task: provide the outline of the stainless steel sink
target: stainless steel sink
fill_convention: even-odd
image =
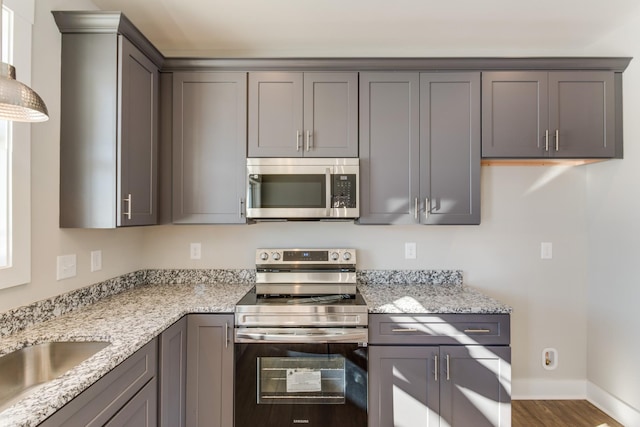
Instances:
[[[36,387],[60,376],[107,346],[108,342],[49,342],[25,347],[0,357],[0,411],[5,409],[27,394]]]

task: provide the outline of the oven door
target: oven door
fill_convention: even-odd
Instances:
[[[262,342],[258,343],[235,343],[235,427],[253,427],[257,425],[268,427],[296,426],[300,425],[322,427],[330,426],[363,427],[367,426],[367,347],[354,343],[299,343]]]

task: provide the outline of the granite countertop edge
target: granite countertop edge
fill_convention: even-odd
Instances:
[[[0,411],[0,426],[35,426],[73,399],[185,315],[196,313],[233,313],[235,304],[253,287],[253,283],[227,284],[189,284],[180,283],[171,285],[155,284],[144,284],[104,298],[84,307],[32,326],[9,336],[0,337],[0,356],[25,346],[50,341],[107,341],[111,344],[60,377],[44,384],[14,405]],[[358,287],[369,307],[369,313],[511,313],[511,308],[465,285],[359,283]]]

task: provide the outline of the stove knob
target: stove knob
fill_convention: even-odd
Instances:
[[[349,261],[350,260],[352,256],[350,252],[345,252],[343,255],[343,259],[346,261]]]
[[[272,254],[272,258],[276,261],[278,261],[281,257],[280,253],[276,252],[273,252]]]
[[[264,261],[268,260],[269,256],[267,252],[263,252],[260,254],[260,258],[263,262]]]
[[[333,261],[337,261],[339,258],[339,254],[336,252],[332,252],[330,255],[331,260]]]

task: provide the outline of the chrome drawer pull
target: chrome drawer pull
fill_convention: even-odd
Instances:
[[[467,333],[489,333],[492,331],[489,329],[465,329],[464,332]]]
[[[417,332],[418,330],[414,328],[400,328],[396,329],[392,329],[392,332]]]

